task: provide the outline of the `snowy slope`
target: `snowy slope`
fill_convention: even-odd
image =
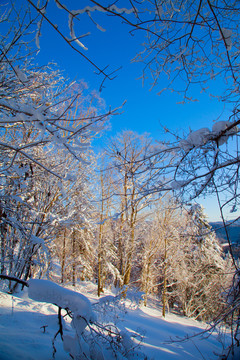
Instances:
[[[0,295],[0,360],[12,360],[23,359],[28,360],[32,359],[37,360],[51,359],[53,351],[52,340],[57,330],[57,309],[55,305],[38,303],[27,298],[26,299],[8,295],[1,292]],[[57,337],[57,355],[56,359],[66,359],[66,353],[64,353],[61,341]],[[46,325],[48,326],[45,330],[41,327]]]
[[[37,302],[28,298],[27,290],[18,297],[0,292],[0,360],[18,360],[22,359],[27,360],[48,360],[53,358],[53,350],[52,341],[58,329],[57,307],[51,304]],[[216,333],[206,338],[196,337],[184,342],[171,342],[170,339],[175,340],[179,337],[183,338],[195,334],[204,329],[205,325],[190,319],[169,314],[163,319],[159,310],[148,307],[133,308],[131,305],[124,316],[124,320],[119,322],[118,327],[131,333],[140,332],[144,333],[144,337],[140,349],[142,353],[146,354],[147,359],[161,360],[174,359],[178,360],[205,359],[218,359],[214,353],[222,353],[222,347],[219,336]],[[65,359],[70,359],[70,357],[64,350],[60,336],[58,335],[55,341],[56,354],[54,355],[56,360]],[[88,287],[81,287],[81,292],[92,301],[97,301],[90,284]],[[64,325],[64,333],[74,336],[74,333],[69,322]],[[42,326],[46,326],[45,331]]]

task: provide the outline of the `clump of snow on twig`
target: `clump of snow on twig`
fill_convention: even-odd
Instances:
[[[200,147],[204,145],[210,140],[217,140],[219,146],[224,144],[228,141],[229,137],[235,135],[238,131],[238,127],[236,126],[231,127],[232,123],[228,121],[219,121],[215,123],[214,123],[212,127],[212,131],[211,131],[207,128],[202,128],[192,132],[191,131],[187,138],[180,141],[179,143],[179,147],[185,151],[189,151],[193,148],[196,147]],[[231,128],[228,130],[226,129]]]
[[[219,136],[218,143],[218,145],[222,145],[226,143],[227,142],[229,137],[235,135],[238,131],[238,127],[236,126],[232,127],[230,130],[226,130],[233,124],[231,122],[227,121],[219,121],[215,123],[214,123],[212,127],[212,132],[214,136]]]
[[[200,146],[205,144],[209,139],[209,137],[211,133],[209,129],[207,128],[202,128],[200,129],[190,133],[187,138],[186,140],[181,140],[179,144],[180,148],[184,149],[186,151],[190,150],[191,148]]]
[[[230,51],[232,48],[232,41],[231,37],[232,35],[232,31],[229,29],[223,28],[221,29],[222,31],[222,36],[223,34],[225,44],[228,51]]]
[[[171,189],[174,190],[180,190],[184,185],[185,187],[186,183],[185,181],[177,180],[179,181],[173,180],[171,183]]]

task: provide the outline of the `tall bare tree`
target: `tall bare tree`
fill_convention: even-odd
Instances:
[[[118,199],[118,210],[116,210],[119,215],[119,228],[118,241],[119,263],[119,270],[122,276],[123,285],[128,285],[130,281],[131,272],[133,261],[133,256],[135,251],[136,229],[137,222],[139,219],[140,212],[147,208],[153,200],[152,194],[143,197],[142,194],[146,189],[151,178],[151,174],[143,171],[145,169],[144,160],[152,148],[151,139],[144,135],[141,136],[131,131],[125,131],[118,135],[111,142],[109,147],[108,154],[111,159],[112,166],[114,166],[116,175],[115,186],[115,198]]]

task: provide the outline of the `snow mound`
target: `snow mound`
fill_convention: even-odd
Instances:
[[[91,304],[87,297],[81,294],[68,289],[62,287],[50,281],[46,280],[34,279],[30,279],[28,283],[29,285],[28,294],[30,298],[36,301],[49,303],[54,304],[60,307],[65,309],[69,309],[74,315],[75,319],[83,318],[91,322],[95,320]]]

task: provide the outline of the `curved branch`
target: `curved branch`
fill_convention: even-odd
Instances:
[[[86,60],[96,69],[98,70],[99,74],[103,74],[106,80],[107,79],[112,80],[111,76],[105,72],[105,69],[102,69],[97,66],[89,57],[85,55],[77,48],[72,44],[72,40],[69,40],[58,28],[58,26],[53,23],[31,0],[27,0],[32,7],[41,15],[41,17],[45,19],[49,24],[60,36],[69,46]]]
[[[14,281],[18,283],[23,285],[24,286],[29,287],[29,286],[28,282],[21,279],[19,279],[15,277],[2,274],[0,274],[0,279],[12,281]]]
[[[212,13],[216,22],[218,28],[222,38],[223,39],[226,50],[227,58],[232,75],[234,82],[238,81],[237,80],[234,73],[232,66],[232,65],[229,54],[228,48],[225,37],[224,35],[221,27],[217,17],[213,8],[212,5],[209,0],[207,0],[207,2]]]

